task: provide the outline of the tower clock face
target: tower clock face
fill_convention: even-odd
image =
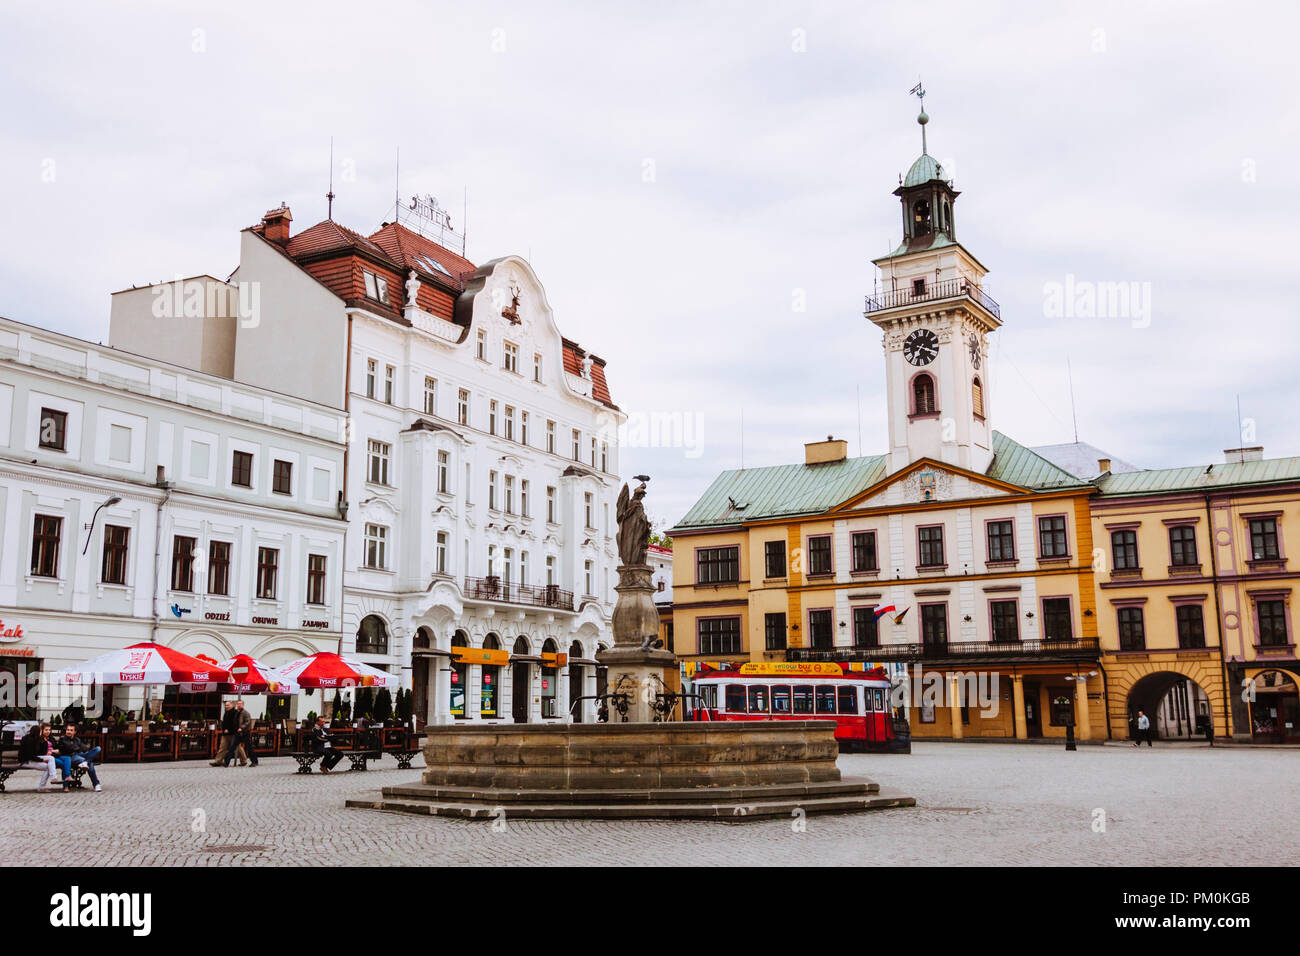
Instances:
[[[974,333],[970,333],[968,340],[968,346],[971,363],[975,369],[979,370],[981,362],[981,345],[978,336]]]
[[[937,357],[939,342],[934,332],[928,329],[918,329],[910,334],[905,340],[903,346],[903,353],[906,360],[914,366],[922,366],[927,365]]]

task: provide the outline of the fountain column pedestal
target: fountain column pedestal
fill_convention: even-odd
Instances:
[[[596,660],[607,668],[607,692],[613,695],[627,695],[627,722],[653,722],[656,718],[654,707],[656,696],[670,690],[670,676],[677,668],[676,655],[665,649],[651,647],[659,634],[659,613],[652,597],[656,590],[652,580],[653,570],[649,565],[636,564],[618,566],[619,583],[615,588],[618,596],[612,619],[614,648],[596,653]],[[616,706],[617,700],[610,700],[609,722],[622,722],[623,716]]]

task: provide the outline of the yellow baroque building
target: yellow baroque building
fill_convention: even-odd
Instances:
[[[992,428],[987,341],[1003,324],[999,306],[984,290],[985,267],[957,240],[956,191],[941,165],[928,154],[923,135],[921,153],[895,191],[903,213],[903,235],[896,249],[876,261],[885,288],[867,298],[865,315],[883,334],[889,446],[883,455],[849,458],[843,440],[806,444],[804,462],[723,472],[674,528],[672,624],[664,627],[689,679],[702,669],[753,661],[822,661],[891,668],[915,737],[954,738],[1128,738],[1141,711],[1157,738],[1228,737],[1279,742],[1300,737],[1292,595],[1297,572],[1288,568],[1285,543],[1299,540],[1300,459],[1263,460],[1259,449],[1233,449],[1221,465],[1143,472],[1083,444],[1026,448]]]

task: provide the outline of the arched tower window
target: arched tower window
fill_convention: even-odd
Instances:
[[[925,199],[918,199],[913,205],[913,236],[925,235],[932,231],[931,220],[931,210],[929,201]]]
[[[389,642],[386,627],[382,619],[375,615],[368,615],[361,621],[356,638],[356,653],[363,653],[385,655],[389,653]]]
[[[944,201],[942,209],[942,230],[951,240],[952,236],[951,211],[950,202]]]
[[[936,404],[934,382],[930,375],[922,373],[916,376],[912,383],[913,395],[913,415],[933,414],[937,411]]]
[[[972,384],[972,407],[974,415],[981,418],[985,417],[983,391],[981,380],[977,377],[974,377]]]

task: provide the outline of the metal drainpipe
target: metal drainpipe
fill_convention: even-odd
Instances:
[[[1211,566],[1211,580],[1214,593],[1216,616],[1216,632],[1218,639],[1220,661],[1224,685],[1223,707],[1226,737],[1231,740],[1233,736],[1229,703],[1230,693],[1230,683],[1227,670],[1223,635],[1219,577],[1210,495],[1207,493],[1204,497],[1207,521],[1207,531],[1209,535]]]
[[[158,605],[159,597],[159,571],[161,555],[161,530],[163,509],[170,497],[171,489],[170,483],[165,480],[165,470],[163,466],[158,466],[158,486],[164,489],[164,495],[159,501],[157,508],[155,534],[155,551],[153,571],[153,616],[150,643],[157,643],[158,630],[160,618]],[[149,692],[146,687],[146,700],[149,700]]]

